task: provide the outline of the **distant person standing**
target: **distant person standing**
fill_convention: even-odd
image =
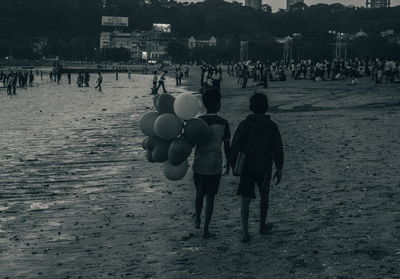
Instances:
[[[267,65],[265,65],[262,70],[262,74],[263,88],[268,88],[268,80],[269,70]]]
[[[12,89],[13,96],[14,95],[16,95],[17,77],[17,76],[15,73],[13,76]]]
[[[176,77],[176,85],[181,85],[182,72],[180,68],[176,68],[175,79]]]
[[[68,84],[71,84],[71,74],[69,71],[67,74],[68,82]]]
[[[247,66],[244,66],[242,73],[242,87],[243,89],[247,87],[247,83],[250,73]]]
[[[56,76],[57,80],[57,84],[60,84],[61,79],[62,75],[62,73],[61,69],[57,69],[57,73],[56,71],[57,75]]]
[[[129,69],[128,75],[128,79],[131,79],[131,69]]]
[[[12,95],[14,91],[14,95],[15,93],[15,86],[13,85],[14,83],[15,78],[14,74],[10,74],[7,81],[7,95]]]
[[[378,84],[382,83],[383,75],[383,64],[381,60],[380,59],[376,59],[375,66],[375,82]]]
[[[89,87],[90,75],[87,71],[84,75],[84,81],[85,87]]]
[[[156,69],[153,73],[153,81],[152,94],[155,95],[156,95],[158,90],[157,87],[158,77],[158,73]]]
[[[83,85],[83,77],[82,73],[79,73],[77,79],[77,83],[78,87],[82,87]]]
[[[103,78],[100,72],[98,74],[98,79],[97,77],[96,84],[97,84],[95,88],[96,90],[97,88],[100,93],[102,90],[101,83],[102,85]]]
[[[32,69],[29,74],[29,87],[32,87],[33,86],[34,76]]]
[[[201,67],[201,71],[200,82],[202,88],[204,85],[204,81],[206,77],[206,66],[204,63]]]
[[[116,80],[117,82],[119,78],[118,70],[115,74]]]

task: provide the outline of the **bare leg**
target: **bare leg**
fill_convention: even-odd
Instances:
[[[269,190],[270,186],[268,182],[266,182],[266,186],[265,184],[261,189],[260,187],[260,224],[259,233],[263,234],[266,233],[272,229],[272,224],[267,224],[266,222],[269,204]]]
[[[202,191],[201,187],[196,191],[195,206],[195,227],[196,229],[200,228],[201,219],[201,215],[203,206],[204,194],[203,189]]]
[[[209,232],[209,226],[213,212],[215,195],[213,194],[207,194],[205,195],[206,199],[206,203],[205,218],[205,222],[203,230],[203,237],[206,238],[213,236],[214,235]]]
[[[242,197],[241,202],[241,212],[242,232],[242,237],[241,241],[244,242],[248,242],[250,239],[248,228],[249,208],[251,200],[251,199],[246,197]]]

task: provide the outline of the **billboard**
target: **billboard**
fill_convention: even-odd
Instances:
[[[128,17],[120,17],[106,16],[102,16],[102,26],[123,27],[128,27]]]
[[[153,24],[153,31],[165,33],[171,33],[171,24],[154,23]]]

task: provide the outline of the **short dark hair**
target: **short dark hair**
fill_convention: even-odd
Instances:
[[[209,87],[202,95],[202,100],[204,105],[208,112],[217,112],[220,110],[221,106],[221,95],[217,87]]]
[[[268,99],[266,95],[262,93],[258,93],[256,92],[250,97],[249,102],[249,106],[250,110],[254,113],[264,113],[268,111],[268,105],[269,107],[268,100]]]

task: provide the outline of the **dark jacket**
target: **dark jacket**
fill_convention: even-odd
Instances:
[[[264,172],[271,171],[273,162],[275,165],[276,169],[282,169],[284,156],[283,151],[283,147],[280,133],[277,124],[271,120],[270,115],[260,114],[252,114],[240,123],[234,134],[231,147],[231,165],[234,169],[239,151],[245,153],[245,158],[243,170],[244,173],[255,172]]]

